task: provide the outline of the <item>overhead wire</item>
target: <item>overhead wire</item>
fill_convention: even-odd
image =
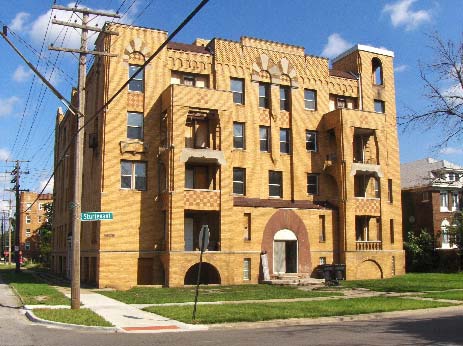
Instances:
[[[196,15],[210,0],[202,0],[179,25],[166,39],[146,61],[139,68],[105,103],[103,106],[102,106],[84,122],[83,126],[77,129],[73,135],[70,142],[64,150],[61,156],[55,166],[52,173],[41,191],[31,205],[31,206],[35,204],[50,182],[53,178],[62,162],[66,156],[67,153],[72,146],[75,139],[80,131],[81,131],[103,111],[107,108],[137,75],[159,54],[167,45]],[[30,209],[29,207],[26,211]]]

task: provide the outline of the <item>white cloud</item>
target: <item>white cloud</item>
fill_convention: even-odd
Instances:
[[[48,184],[43,192],[44,193],[53,193],[54,179],[53,177],[50,182]],[[40,182],[39,189],[39,193],[44,188],[48,180],[48,179],[44,180],[41,180]]]
[[[463,148],[459,147],[445,147],[440,150],[439,153],[446,155],[459,155],[463,154]]]
[[[20,99],[19,98],[15,96],[11,96],[11,97],[4,99],[0,98],[0,117],[3,116],[5,116],[11,114],[16,103],[18,103]]]
[[[28,69],[25,69],[23,65],[21,65],[17,67],[13,74],[13,80],[17,82],[23,82],[27,80],[32,75],[32,71]]]
[[[403,72],[407,70],[408,69],[408,65],[402,64],[403,65],[399,65],[394,68],[394,71],[397,73]]]
[[[442,95],[449,97],[456,97],[461,99],[456,101],[459,101],[459,103],[463,101],[463,89],[461,85],[459,84],[457,84],[450,87],[443,91]]]
[[[16,32],[22,32],[24,29],[25,24],[26,20],[30,17],[30,14],[25,12],[18,12],[15,17],[9,25],[10,29]]]
[[[328,37],[328,41],[326,45],[325,45],[321,54],[323,56],[327,56],[325,57],[331,58],[335,57],[348,49],[352,47],[352,44],[345,40],[337,33],[333,33]]]
[[[400,0],[391,4],[386,4],[383,9],[383,13],[388,13],[390,16],[391,22],[394,27],[405,26],[406,31],[412,30],[416,28],[420,25],[431,20],[431,10],[420,10],[414,11],[409,8],[417,1],[415,0]]]
[[[3,161],[9,159],[11,154],[10,153],[7,149],[3,148],[0,148],[0,160]]]
[[[63,45],[69,48],[80,48],[80,39],[81,29],[65,29],[67,28],[57,24],[52,24],[48,27],[51,14],[54,19],[67,22],[76,22],[77,24],[81,24],[81,15],[77,15],[69,11],[55,10],[50,10],[40,15],[27,26],[27,31],[32,41],[36,44],[41,44],[46,31],[47,32],[46,43],[58,46],[62,45],[63,36],[67,33]],[[99,16],[90,15],[90,25],[95,26],[102,27],[106,21],[120,21],[111,17]],[[120,22],[126,23],[130,22],[137,13],[140,3],[138,0],[131,8],[127,14]],[[89,48],[92,48],[95,41],[98,35],[89,35]],[[115,12],[115,10],[107,9],[97,9],[98,11]],[[71,2],[66,7],[74,7],[75,3]],[[78,7],[88,7],[81,3]]]

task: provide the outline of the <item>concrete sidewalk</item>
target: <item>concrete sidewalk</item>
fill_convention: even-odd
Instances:
[[[88,293],[82,292],[80,297],[84,308],[88,308],[99,315],[119,329],[126,332],[143,332],[141,333],[152,332],[181,331],[202,330],[206,330],[207,326],[202,326],[190,325],[148,312],[143,311],[137,308],[94,292]]]

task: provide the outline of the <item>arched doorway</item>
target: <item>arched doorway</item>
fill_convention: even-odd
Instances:
[[[206,262],[203,262],[201,269],[200,284],[221,284],[221,278],[219,272],[216,267]],[[199,262],[190,267],[185,275],[184,281],[184,285],[194,285],[197,283],[197,279],[199,267]]]
[[[298,243],[296,235],[291,230],[287,229],[283,229],[275,233],[273,244],[273,268],[274,274],[293,273],[298,273]]]

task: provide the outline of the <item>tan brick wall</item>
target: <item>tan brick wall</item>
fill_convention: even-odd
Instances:
[[[372,86],[370,78],[372,53],[362,51],[353,53],[334,64],[338,70],[362,72],[362,84],[360,89],[356,79],[330,76],[327,59],[305,55],[303,48],[244,36],[239,43],[215,38],[208,45],[214,55],[185,50],[165,49],[145,69],[144,93],[123,91],[86,131],[86,139],[92,132],[98,135],[98,148],[85,148],[84,187],[83,208],[88,211],[113,211],[115,220],[83,224],[82,248],[90,256],[98,256],[97,286],[127,288],[140,283],[165,283],[171,286],[183,285],[186,272],[199,259],[199,252],[185,252],[184,237],[185,212],[216,212],[220,221],[220,251],[208,251],[204,260],[218,269],[223,284],[243,284],[243,259],[251,258],[251,283],[259,282],[260,255],[264,243],[263,235],[269,221],[279,210],[269,204],[268,170],[281,171],[283,176],[283,200],[313,202],[312,208],[293,210],[306,229],[308,245],[299,249],[310,265],[308,272],[299,274],[310,275],[323,256],[327,263],[346,263],[349,278],[360,278],[363,274],[355,268],[362,264],[374,277],[377,264],[385,277],[392,275],[392,253],[395,257],[396,273],[403,273],[399,169],[392,58],[382,57],[385,84],[381,87]],[[167,33],[156,30],[112,24],[112,29],[119,31],[119,37],[96,41],[100,48],[105,47],[119,56],[97,60],[89,76],[87,114],[93,114],[128,78],[128,64],[141,64],[165,40]],[[214,191],[185,190],[185,160],[183,154],[187,116],[192,112],[207,114],[217,126],[210,136],[223,156],[223,165],[209,162],[216,170]],[[381,189],[381,200],[359,201],[354,198],[353,153],[354,128],[366,128],[374,130],[376,140],[371,150],[378,153]],[[366,254],[356,250],[355,215],[373,215],[381,218],[382,234],[382,250]],[[147,191],[121,190],[120,160],[142,161],[147,163]],[[233,167],[246,168],[246,198],[264,201],[266,207],[234,207],[233,184]],[[182,85],[170,85],[171,71],[208,75],[210,88],[198,88]],[[142,142],[127,141],[127,114],[130,110],[144,113],[144,138]],[[329,94],[363,98],[363,110],[340,110],[329,112]],[[234,104],[230,90],[230,77],[244,79],[245,105]],[[258,84],[259,80],[271,82],[271,103],[269,109],[258,108]],[[245,150],[233,148],[233,121],[245,123]],[[259,151],[259,125],[271,126],[271,150],[267,154]],[[291,154],[280,154],[280,128],[290,128]],[[291,86],[290,111],[280,111],[280,85]],[[316,110],[305,110],[304,105],[304,89],[314,89],[318,93]],[[308,152],[305,146],[306,130],[318,131],[318,152]],[[307,194],[307,173],[319,174],[319,195]],[[166,167],[167,191],[159,194],[159,161]],[[161,118],[165,114],[167,118],[167,147],[160,148]],[[373,113],[373,98],[386,101],[386,114]],[[251,217],[251,240],[244,240],[244,213]],[[390,218],[395,220],[395,243],[391,244],[388,230]],[[326,241],[320,242],[320,215],[325,217]],[[387,201],[388,179],[393,179],[393,203]]]

